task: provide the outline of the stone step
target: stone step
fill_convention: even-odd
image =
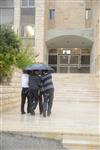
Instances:
[[[79,78],[75,78],[73,77],[72,79],[72,77],[69,79],[61,77],[62,78],[58,78],[54,77],[56,78],[53,77],[53,80],[58,81],[58,80],[61,81],[63,79],[68,82],[71,81],[77,82],[82,81],[86,81],[91,82],[89,83],[95,82],[95,78],[91,78],[93,77],[85,79],[80,77]]]
[[[80,74],[76,73],[78,74],[74,74],[68,73],[70,74],[62,73],[56,73],[52,74],[54,78],[55,76],[59,78],[63,76],[64,77],[70,78],[71,77],[77,77],[75,78],[80,77],[86,78],[86,79],[91,77],[95,78],[95,74],[90,74],[92,73],[86,74]]]
[[[100,148],[100,139],[99,135],[95,135],[89,134],[91,135],[83,134],[64,134],[63,137],[63,141],[62,139],[63,146],[70,150],[70,149],[73,150],[99,150]]]
[[[77,94],[69,93],[71,94],[64,93],[66,94],[62,93],[58,93],[60,94],[55,93],[55,97],[64,97],[62,98],[67,97],[65,98],[70,97],[75,98],[75,97],[79,98],[77,97],[84,98],[99,98],[99,96],[95,95],[87,95],[89,96],[82,94]]]
[[[85,86],[86,85],[90,87],[92,86],[93,88],[95,86],[96,87],[95,83],[91,82],[91,83],[87,81],[83,81],[75,82],[72,81],[68,82],[66,80],[64,81],[58,81],[60,80],[57,81],[53,80],[54,84],[60,85],[58,84],[65,85],[69,85],[67,86],[76,85],[78,86],[79,85]],[[62,78],[62,80],[63,80],[63,79]],[[88,84],[85,84],[86,83]]]
[[[58,98],[65,99],[69,99],[67,98],[74,99],[86,99],[90,100],[95,99],[99,100],[99,97],[92,97],[94,96],[88,97],[84,96],[82,97],[81,95],[77,96],[69,95],[70,96],[66,96],[62,95],[64,96],[56,95],[58,96],[54,96],[56,100],[56,98],[60,99]]]
[[[90,86],[95,87],[96,87],[95,83],[91,82],[93,83],[90,83],[86,81],[75,82],[71,81],[70,82],[64,81],[58,81],[60,80],[56,81],[54,79],[53,83],[58,85],[62,84],[60,85],[68,85],[69,86],[73,85],[76,86],[74,85],[81,86],[79,85],[83,86],[92,87]],[[63,79],[62,78],[62,80],[63,80]]]
[[[70,102],[92,102],[90,103],[94,102],[98,102],[96,103],[100,102],[100,100],[96,99],[89,99],[91,100],[87,99],[79,99],[75,98],[77,99],[74,99],[70,98],[72,99],[68,98],[69,99],[65,98],[67,99],[58,98],[60,99],[56,98],[57,99],[53,101],[62,102],[67,102],[65,101]]]
[[[96,141],[92,141],[78,140],[65,140],[64,138],[63,142],[63,146],[70,150],[70,149],[73,150],[100,150],[100,146],[98,142]]]
[[[0,112],[11,110],[17,107],[19,107],[20,103],[19,105],[20,102],[17,100],[13,101],[11,101],[7,103],[4,104],[4,102],[1,106],[0,104]]]
[[[73,89],[73,90],[77,92],[80,91],[85,90],[86,91],[90,90],[88,91],[98,91],[98,87],[97,89],[95,86],[81,85],[75,85],[71,84],[73,85],[63,84],[54,84],[54,87],[57,88],[59,88],[57,89],[61,91],[64,90],[69,90],[69,91]]]
[[[69,99],[67,98],[74,99],[89,99],[87,100],[91,99],[89,100],[94,99],[99,99],[99,97],[88,97],[84,96],[86,97],[83,97],[79,96],[81,97],[77,96],[78,97],[72,96],[64,96],[66,97],[62,96],[57,96],[59,95],[55,96],[55,100],[56,98],[61,99],[59,98],[64,99]]]
[[[97,93],[93,94],[92,92],[86,93],[74,93],[73,91],[71,92],[66,93],[68,92],[64,93],[66,92],[56,92],[55,90],[55,96],[62,96],[60,97],[67,96],[71,96],[76,97],[74,96],[79,96],[86,97],[84,96],[89,97],[99,97],[99,94],[98,93],[96,94]]]
[[[96,89],[83,88],[80,88],[80,89],[76,87],[75,88],[71,87],[73,88],[69,88],[65,87],[66,88],[61,87],[60,89],[59,85],[57,88],[57,86],[55,87],[54,85],[55,91],[64,92],[71,92],[72,91],[76,93],[82,93],[80,92],[86,93],[90,92],[94,93],[98,93],[100,91]],[[77,91],[76,92],[76,90],[77,90]]]
[[[72,78],[74,79],[70,78],[72,79],[64,79],[63,77],[59,79],[53,78],[53,79],[55,82],[60,81],[58,82],[64,82],[65,81],[69,83],[71,82],[76,83],[80,83],[78,82],[82,81],[85,82],[83,81],[90,83],[90,84],[95,83],[95,79],[91,78],[93,79],[86,79],[88,80],[80,79]],[[62,80],[63,78],[63,81]]]
[[[88,96],[98,96],[98,93],[96,92],[94,93],[90,91],[86,92],[82,91],[78,92],[80,91],[77,92],[71,91],[55,91],[55,94],[60,95],[58,94],[62,94],[63,97],[63,93],[65,96],[66,94],[69,95],[73,94],[78,95],[84,95],[88,94]]]
[[[96,79],[94,75],[90,74],[73,74],[75,75],[71,74],[53,74],[53,79],[55,91],[54,98],[55,101],[61,101],[65,102],[64,101],[72,102],[76,101],[74,102],[98,102],[99,100],[99,94],[98,90],[96,86]]]

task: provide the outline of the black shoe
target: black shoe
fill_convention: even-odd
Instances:
[[[50,116],[51,114],[51,112],[47,112],[47,116]]]
[[[21,114],[26,114],[26,112],[21,112]]]
[[[35,116],[35,112],[33,111],[31,112],[30,113],[30,114]]]
[[[42,113],[44,112],[40,111],[40,115],[42,115]]]
[[[46,111],[43,111],[43,117],[46,117]]]

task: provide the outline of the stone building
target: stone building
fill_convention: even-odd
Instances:
[[[31,43],[35,50],[36,56],[38,54],[37,61],[44,62],[48,64],[54,68],[56,72],[65,73],[88,73],[90,72],[95,73],[100,76],[100,43],[99,39],[100,35],[99,31],[100,23],[99,25],[100,15],[100,1],[98,0],[60,0],[36,0],[38,1],[32,0],[0,0],[0,24],[10,24],[15,31],[19,33],[22,38],[24,45]]]
[[[100,75],[100,50],[99,39],[100,35],[99,31],[100,23],[99,25],[100,5],[100,0],[70,0],[72,1],[66,0],[37,0],[39,1],[31,0],[0,0],[0,24],[10,24],[15,31],[19,33],[22,38],[24,45],[31,43],[33,46],[37,55],[37,61],[44,62],[48,64],[54,68],[56,72],[65,73],[85,73],[92,72],[97,74],[95,75]]]
[[[56,119],[54,114],[53,120],[46,119],[46,122],[40,118],[30,120],[26,114],[25,119],[20,118],[20,115],[15,113],[9,117],[6,112],[5,118],[2,114],[2,129],[7,129],[7,131],[23,131],[29,131],[29,133],[34,131],[39,132],[41,136],[46,135],[54,138],[58,138],[62,139],[62,144],[70,150],[100,150],[100,139],[99,126],[100,122],[99,115],[100,91],[100,0],[0,0],[0,25],[8,24],[16,32],[17,32],[22,39],[24,46],[31,44],[35,51],[35,55],[38,62],[42,62],[50,65],[55,70],[56,74],[53,75],[55,91],[54,101],[57,105],[54,113],[58,115]],[[20,84],[21,78],[21,70],[15,68],[13,76],[11,82],[4,85],[0,85],[0,111],[10,110],[16,106],[20,107],[20,94],[21,88]],[[11,126],[12,121],[16,123]],[[63,111],[66,115],[62,115]],[[97,81],[97,84],[94,83]],[[13,115],[13,119],[11,118]],[[59,122],[59,118],[61,119]]]
[[[22,39],[24,46],[31,43],[35,50],[36,58],[38,62],[43,62],[49,65],[54,68],[56,73],[94,73],[97,77],[97,82],[100,76],[100,31],[99,33],[100,25],[100,0],[44,0],[0,0],[0,24],[9,24],[19,35]],[[96,83],[100,86],[100,81]]]

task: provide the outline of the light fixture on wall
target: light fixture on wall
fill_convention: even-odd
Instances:
[[[65,51],[63,48],[63,54],[67,54],[70,55],[71,54],[71,50],[67,49],[69,50],[65,49]]]
[[[63,48],[60,49],[63,50]]]

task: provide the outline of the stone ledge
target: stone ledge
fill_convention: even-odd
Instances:
[[[10,103],[4,104],[6,105],[1,105],[0,108],[0,112],[7,111],[10,109],[14,108],[18,106],[20,102],[17,100],[18,101],[13,101]]]

